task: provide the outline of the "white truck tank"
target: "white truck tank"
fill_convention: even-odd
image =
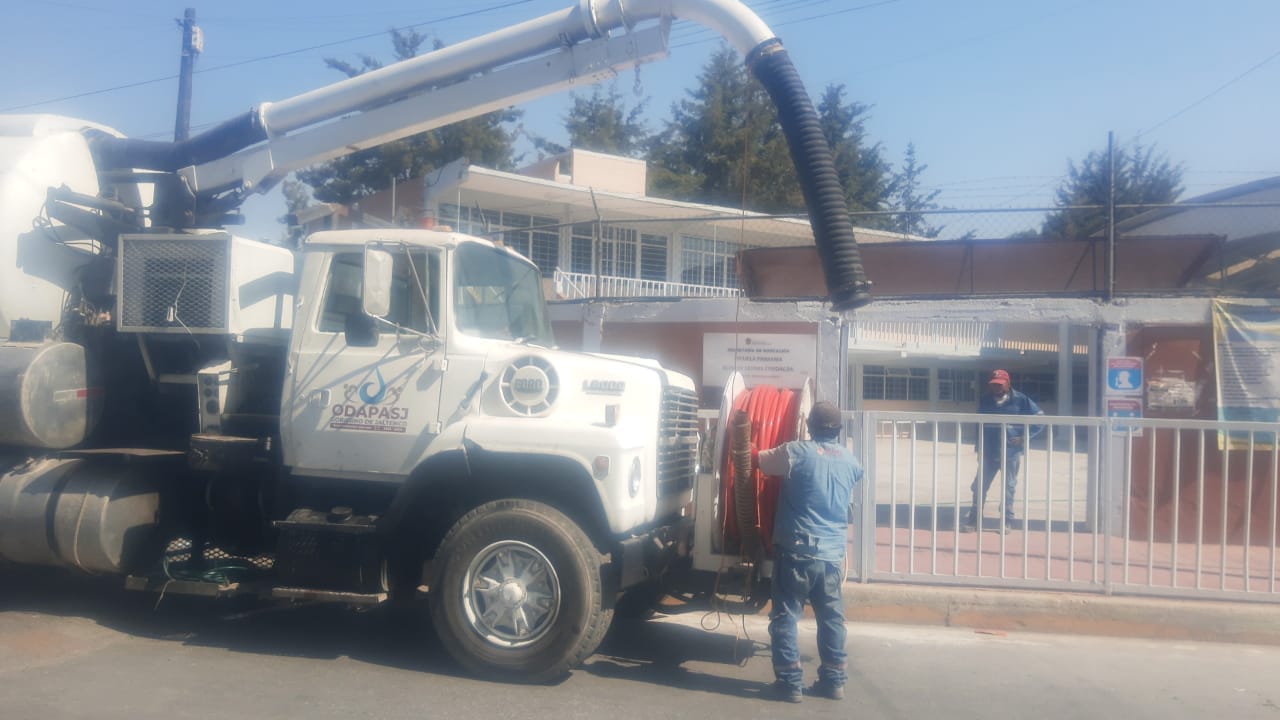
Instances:
[[[80,232],[49,219],[44,212],[47,190],[63,186],[86,195],[98,195],[99,187],[95,166],[85,139],[79,130],[86,127],[110,130],[86,121],[47,115],[0,117],[0,340],[11,339],[14,321],[26,321],[49,330],[59,322],[66,293],[76,285],[77,271],[98,248]]]

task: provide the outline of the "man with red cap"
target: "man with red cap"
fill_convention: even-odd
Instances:
[[[999,527],[1007,534],[1014,519],[1013,505],[1021,461],[1027,440],[1037,435],[1044,427],[1013,422],[999,423],[983,423],[974,443],[980,457],[979,469],[971,488],[973,494],[972,505],[961,526],[962,530],[969,532],[976,529],[986,498],[987,492],[997,472],[1003,471],[1005,488],[1003,505],[1004,521]],[[1006,370],[998,369],[991,373],[987,386],[988,391],[979,402],[979,413],[1009,415],[1043,415],[1044,413],[1032,399],[1011,387],[1010,376]]]

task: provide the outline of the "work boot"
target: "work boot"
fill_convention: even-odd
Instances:
[[[777,701],[793,703],[801,703],[803,698],[803,693],[801,688],[782,681],[776,681],[765,687],[761,693],[764,698]]]
[[[840,685],[820,679],[814,682],[810,689],[810,694],[832,700],[844,700],[844,686]]]

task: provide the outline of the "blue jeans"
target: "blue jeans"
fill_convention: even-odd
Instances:
[[[843,686],[847,680],[846,633],[842,592],[843,578],[843,563],[796,556],[776,551],[773,574],[769,631],[771,640],[773,669],[777,680],[798,689],[804,685],[797,638],[797,623],[806,600],[812,605],[817,623],[817,637],[820,660],[819,679],[831,685]]]
[[[997,472],[1003,470],[1005,487],[1003,511],[1006,519],[1014,519],[1014,502],[1022,452],[1008,453],[1003,466],[998,455],[982,457],[980,469],[971,486],[973,494],[973,519],[975,523],[985,502],[987,493]],[[982,484],[981,495],[978,494],[978,485],[980,479]]]

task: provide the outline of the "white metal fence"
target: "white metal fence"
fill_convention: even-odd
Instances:
[[[567,272],[556,269],[553,278],[554,290],[557,298],[563,300],[586,299],[601,297],[616,298],[666,297],[739,297],[744,292],[737,288],[701,285],[626,277],[619,277]]]
[[[1280,602],[1280,574],[1277,562],[1277,503],[1280,486],[1275,424],[1184,420],[1005,416],[867,411],[847,414],[849,446],[865,461],[866,477],[859,495],[861,520],[851,533],[850,571],[859,581],[884,580],[963,585],[1038,588]],[[1011,523],[1003,520],[1003,473],[995,475],[974,532],[962,527],[981,462],[979,423],[1001,423],[1034,435],[1021,455]]]

